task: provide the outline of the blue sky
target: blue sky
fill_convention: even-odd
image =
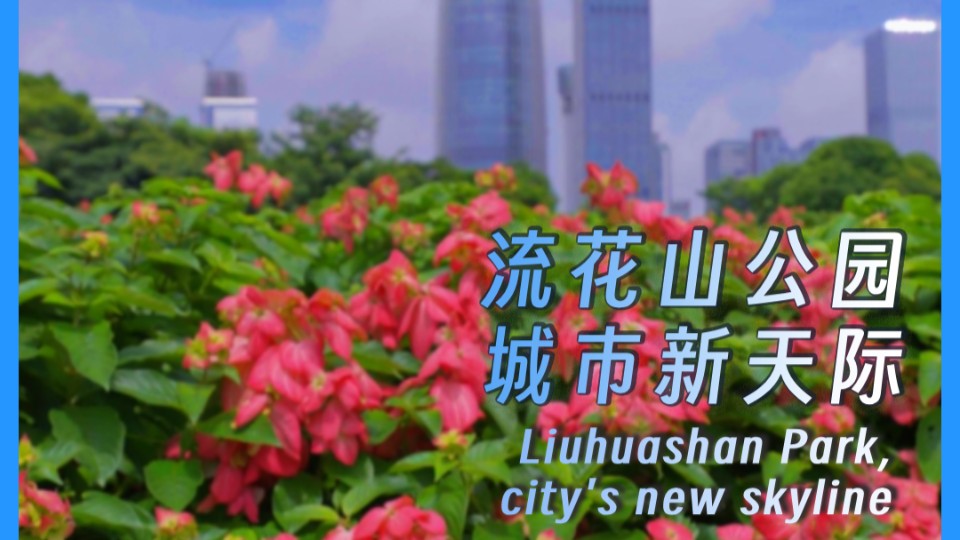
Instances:
[[[203,60],[224,42],[213,63],[246,71],[250,91],[261,100],[261,123],[268,129],[283,129],[286,112],[296,103],[322,105],[337,102],[360,102],[381,115],[381,130],[375,145],[384,154],[403,152],[415,158],[433,157],[436,148],[434,111],[438,0],[83,0],[32,0],[20,2],[20,62],[22,70],[55,72],[69,88],[104,97],[139,95],[156,101],[176,114],[197,118],[203,78]],[[699,189],[703,149],[716,138],[743,137],[755,126],[778,125],[794,144],[808,137],[864,132],[862,38],[888,18],[903,16],[939,18],[940,0],[653,0],[654,92],[655,128],[672,147],[674,172],[679,189]],[[555,84],[555,69],[572,58],[572,0],[542,0],[551,175],[559,174],[563,160],[560,107]]]

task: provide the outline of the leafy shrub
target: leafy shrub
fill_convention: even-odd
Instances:
[[[733,212],[692,223],[663,215],[661,205],[632,199],[629,171],[592,169],[587,185],[593,209],[572,217],[506,200],[490,188],[511,189],[503,168],[478,177],[480,185],[435,182],[401,192],[387,176],[364,188],[344,189],[292,211],[264,203],[290,191],[279,176],[259,172],[241,182],[242,167],[215,161],[208,170],[221,189],[200,178],[150,180],[137,190],[117,189],[77,208],[37,194],[37,183],[57,184],[22,154],[20,240],[21,534],[41,538],[106,538],[571,538],[682,538],[696,531],[709,539],[781,534],[931,538],[939,535],[940,204],[925,196],[878,192],[847,199],[843,211],[811,221],[782,208],[766,224]],[[907,327],[906,395],[874,409],[802,406],[788,399],[767,399],[748,411],[738,397],[760,377],[745,365],[748,355],[765,350],[754,331],[773,322],[817,328],[812,350],[829,359],[837,327],[855,315],[829,310],[830,265],[841,227],[901,227],[910,235],[900,309],[890,314],[861,314],[870,325]],[[774,477],[796,484],[824,475],[845,475],[853,482],[890,482],[900,489],[895,514],[884,518],[807,519],[794,526],[775,516],[740,524],[731,504],[713,518],[639,518],[626,503],[612,516],[600,516],[584,503],[572,522],[558,526],[546,515],[509,518],[499,515],[499,498],[507,487],[541,477],[576,486],[594,477],[627,493],[644,484],[744,487]],[[774,442],[792,425],[837,434],[864,425],[882,434],[882,455],[900,458],[891,473],[780,462],[770,454],[762,467],[518,464],[522,429],[557,427],[575,433],[595,425],[612,434],[683,433],[695,424],[711,435],[765,432]],[[668,411],[651,392],[664,331],[682,320],[702,329],[728,322],[734,328],[722,404]],[[551,272],[558,299],[544,311],[485,311],[478,303],[493,274],[487,258],[491,230],[521,231],[535,224],[561,233]],[[530,404],[499,406],[484,394],[491,326],[502,321],[521,332],[548,319],[560,335],[551,403],[541,410]],[[641,229],[649,240],[634,253],[643,261],[630,280],[643,288],[641,305],[626,311],[578,310],[572,295],[579,287],[568,271],[587,255],[574,241],[577,231],[622,224]],[[647,332],[637,390],[601,410],[570,397],[570,378],[580,353],[575,334],[609,320]],[[686,239],[697,225],[711,225],[712,237],[730,242],[731,262],[718,309],[673,311],[657,307],[667,241]],[[757,280],[742,268],[757,249],[768,225],[799,224],[821,268],[804,280],[813,304],[798,311],[781,307],[747,308],[745,299]],[[822,394],[830,378],[822,364],[801,374],[802,383]]]

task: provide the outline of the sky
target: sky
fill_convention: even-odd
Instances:
[[[259,99],[261,127],[269,131],[287,128],[286,113],[296,104],[358,103],[376,112],[381,119],[375,145],[380,154],[425,159],[435,157],[439,0],[61,0],[20,0],[20,69],[32,72],[54,72],[69,89],[97,97],[145,97],[176,114],[198,120],[205,59],[218,67],[244,70],[249,93]],[[905,16],[939,18],[941,0],[652,0],[654,129],[671,147],[675,192],[702,191],[704,148],[719,138],[745,138],[754,127],[778,126],[792,145],[805,139],[864,133],[866,128],[862,42],[865,35],[890,18]],[[562,119],[555,70],[573,59],[573,0],[541,0],[544,45],[549,167],[551,178],[564,174]]]

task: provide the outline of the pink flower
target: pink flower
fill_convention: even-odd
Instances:
[[[370,186],[370,192],[374,199],[379,204],[386,205],[392,209],[396,209],[398,203],[399,187],[395,179],[391,176],[387,175],[383,175],[375,179]]]
[[[515,190],[517,186],[516,176],[513,168],[501,163],[496,163],[488,169],[476,171],[474,177],[476,185],[482,188],[491,189],[506,193]]]
[[[366,513],[353,530],[353,540],[446,540],[447,536],[446,524],[441,516],[435,512],[416,508],[410,496],[403,496],[386,503],[383,507],[375,508]]]
[[[354,187],[346,191],[341,201],[325,209],[320,216],[324,236],[339,240],[344,243],[345,248],[348,253],[352,252],[355,237],[361,235],[366,228],[368,221],[369,207],[366,189]]]
[[[157,524],[157,533],[156,538],[159,540],[190,540],[196,538],[198,533],[197,524],[193,515],[187,512],[178,512],[160,507],[156,507],[154,512]]]
[[[478,233],[491,232],[508,224],[512,220],[509,205],[496,191],[490,191],[471,200],[466,206],[455,204],[448,205],[447,212],[456,222],[454,228],[458,230],[472,231]]]
[[[212,180],[216,189],[222,191],[227,191],[232,188],[238,180],[241,173],[243,157],[239,150],[233,150],[224,156],[214,153],[211,156],[211,161],[204,169],[204,173],[208,175]]]
[[[686,527],[676,522],[663,518],[657,518],[647,523],[646,528],[650,536],[651,540],[694,540],[693,533]]]
[[[394,247],[398,248],[409,254],[413,254],[416,249],[423,246],[429,242],[426,225],[405,220],[400,220],[390,225],[390,232]]]
[[[763,540],[762,536],[750,526],[741,524],[730,524],[717,527],[716,532],[717,540]]]
[[[159,223],[161,219],[160,213],[155,203],[147,203],[140,201],[134,201],[131,206],[131,211],[132,221],[135,223],[151,225],[155,225]]]
[[[37,163],[37,156],[35,152],[21,136],[19,139],[19,162],[20,166],[29,165]]]
[[[848,433],[854,428],[856,418],[853,410],[846,406],[834,406],[827,403],[822,403],[815,411],[803,424],[813,428],[818,435],[827,434],[840,435]]]
[[[19,477],[19,527],[21,535],[48,540],[62,540],[70,536],[74,529],[74,521],[72,517],[69,502],[54,491],[42,490],[27,478],[27,471],[21,471]]]
[[[559,231],[574,234],[576,234],[587,231],[588,227],[586,220],[586,212],[582,211],[574,215],[569,215],[559,214],[555,216],[551,222],[551,226]]]
[[[601,210],[612,211],[620,211],[623,203],[637,191],[638,187],[637,179],[631,171],[617,161],[609,171],[602,170],[594,163],[587,164],[588,177],[584,182],[580,191],[588,196],[590,205]]]

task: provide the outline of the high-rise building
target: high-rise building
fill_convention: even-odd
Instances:
[[[705,176],[707,185],[729,178],[742,178],[750,175],[752,170],[752,161],[750,145],[747,141],[739,140],[720,140],[708,147],[705,156]]]
[[[438,104],[438,128],[440,154],[458,166],[473,169],[490,167],[493,163],[521,161],[542,172],[546,171],[545,125],[542,47],[539,0],[442,0],[440,21],[440,88]]]
[[[886,22],[882,28],[870,34],[865,40],[867,113],[868,134],[888,141],[902,153],[921,152],[940,162],[940,65],[941,61],[939,23],[928,20],[897,19]]]
[[[143,115],[145,108],[145,100],[138,98],[92,98],[91,104],[99,118],[106,120],[119,117],[137,118]]]
[[[663,142],[655,132],[654,135],[655,146],[656,166],[657,196],[651,198],[666,201],[672,200],[674,196],[674,187],[672,173],[672,154],[670,146],[664,141]]]
[[[649,173],[646,178],[638,177],[638,195],[641,199],[650,200],[664,200],[666,193],[666,187],[671,169],[669,145],[661,141],[656,133],[651,133],[651,147],[649,155],[650,162]]]
[[[203,125],[218,130],[254,130],[258,128],[258,122],[257,99],[252,97],[204,97],[202,101],[202,107]]]
[[[751,175],[761,175],[779,165],[795,161],[795,154],[777,128],[760,128],[753,131],[751,137]]]
[[[563,170],[560,174],[551,177],[552,186],[557,198],[557,209],[562,212],[572,212],[581,207],[585,199],[580,190],[581,185],[586,175],[579,160],[579,156],[571,150],[580,144],[577,138],[580,134],[579,130],[575,129],[575,107],[573,95],[573,80],[574,70],[573,65],[567,64],[559,68],[557,81],[561,100],[564,139]]]
[[[237,71],[229,70],[217,70],[208,68],[205,81],[205,97],[246,97],[246,86],[243,74]]]
[[[247,96],[245,80],[241,72],[226,70],[213,70],[208,67],[205,83],[205,94],[201,102],[201,111],[202,123],[207,127],[219,130],[249,130],[258,128],[258,121],[257,98]]]
[[[636,174],[642,189],[640,197],[658,199],[663,196],[659,184],[655,155],[658,151],[652,135],[651,88],[651,28],[649,0],[575,0],[574,27],[575,61],[573,75],[573,125],[575,146],[566,150],[573,155],[574,168],[567,173],[570,178],[584,177],[585,164],[592,161],[605,169],[619,161]]]

